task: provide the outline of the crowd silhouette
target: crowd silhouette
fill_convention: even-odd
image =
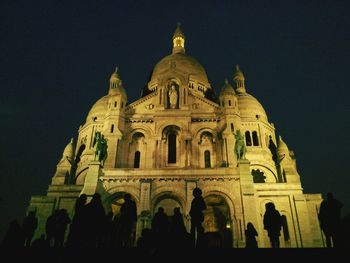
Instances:
[[[35,211],[29,211],[21,225],[16,219],[10,223],[1,245],[5,248],[18,248],[23,247],[30,248],[129,248],[136,247],[151,252],[158,251],[169,247],[184,248],[221,248],[225,247],[222,234],[217,231],[205,231],[203,226],[204,212],[207,208],[206,204],[203,198],[201,189],[197,187],[193,191],[193,198],[190,211],[191,227],[189,233],[186,228],[183,215],[179,207],[174,207],[172,215],[166,215],[164,207],[159,206],[151,221],[150,228],[146,227],[142,229],[140,237],[136,240],[136,227],[137,217],[136,204],[128,193],[124,195],[124,202],[120,208],[120,213],[115,215],[111,212],[106,213],[102,203],[100,194],[95,193],[88,204],[88,196],[82,193],[76,201],[72,218],[70,218],[66,209],[57,209],[47,218],[45,226],[45,233],[41,233],[40,237],[33,239],[38,223]],[[328,193],[327,198],[320,204],[319,219],[321,228],[325,235],[327,247],[350,247],[347,239],[349,232],[349,216],[341,221],[340,212],[343,204],[334,198],[332,193]],[[266,209],[262,222],[271,243],[271,248],[279,248],[282,223],[281,216],[273,203],[269,202],[265,205]],[[258,233],[252,222],[248,222],[244,231],[245,235],[246,248],[258,248]]]

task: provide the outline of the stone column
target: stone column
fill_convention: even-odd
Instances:
[[[257,230],[259,225],[258,223],[257,214],[256,209],[257,211],[255,191],[253,183],[253,179],[251,175],[249,167],[250,167],[250,162],[247,160],[238,160],[238,166],[240,177],[240,182],[241,192],[243,216],[241,224],[242,230],[242,235],[241,240],[238,240],[238,246],[240,247],[245,246],[245,241],[244,230],[248,222],[252,223]]]
[[[98,184],[98,180],[100,173],[100,162],[98,161],[91,161],[88,166],[89,166],[86,176],[82,193],[85,193],[88,197],[88,201],[90,201],[92,196],[96,191]]]
[[[190,218],[189,213],[191,208],[191,204],[193,199],[194,198],[192,193],[194,188],[198,187],[197,186],[197,182],[194,180],[186,180],[186,202],[183,213],[185,216],[186,220],[185,224],[187,227],[188,232],[190,229]]]
[[[151,186],[152,180],[150,179],[141,179],[140,182],[140,198],[139,211],[138,220],[137,235],[136,233],[137,238],[141,236],[142,230],[145,228],[151,228],[151,210],[150,212],[151,207],[150,200],[151,190]]]

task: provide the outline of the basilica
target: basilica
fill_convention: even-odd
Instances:
[[[139,237],[143,228],[150,227],[152,218],[159,207],[163,207],[168,216],[173,215],[174,208],[180,208],[186,227],[190,229],[190,210],[193,188],[201,188],[207,207],[203,224],[205,231],[215,230],[223,234],[225,246],[237,248],[245,247],[247,223],[252,223],[258,233],[257,240],[259,248],[270,247],[269,238],[262,222],[266,204],[272,202],[281,215],[282,227],[280,239],[281,247],[291,248],[324,247],[324,240],[317,217],[319,206],[322,200],[321,194],[304,194],[296,164],[296,157],[281,136],[277,137],[274,124],[269,121],[266,111],[245,85],[245,77],[240,67],[236,66],[231,79],[225,81],[218,96],[209,82],[206,71],[198,61],[186,53],[184,33],[178,24],[172,38],[173,47],[171,53],[160,60],[154,67],[151,75],[138,100],[129,102],[122,78],[117,69],[111,74],[105,97],[99,98],[91,108],[78,131],[77,138],[69,141],[58,164],[45,196],[32,195],[27,211],[35,210],[39,221],[36,236],[45,233],[45,220],[56,209],[65,207],[72,218],[76,199],[84,192],[90,200],[95,192],[100,194],[106,211],[117,215],[126,193],[136,202],[138,219],[136,233]],[[102,160],[96,144],[96,133],[105,140],[104,155]],[[243,143],[238,144],[239,133]]]

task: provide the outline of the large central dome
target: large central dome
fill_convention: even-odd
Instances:
[[[184,53],[174,53],[167,56],[160,60],[156,65],[153,70],[151,78],[151,82],[156,81],[162,74],[164,72],[173,67],[179,68],[182,71],[184,71],[189,74],[191,78],[203,84],[208,84],[208,78],[205,70],[201,64],[194,58]]]
[[[173,44],[172,54],[169,55],[163,58],[155,65],[147,85],[143,91],[142,96],[144,96],[155,90],[159,85],[163,85],[172,77],[181,75],[184,82],[181,84],[187,85],[191,88],[193,92],[200,96],[205,97],[214,101],[215,96],[214,95],[205,70],[203,66],[194,58],[186,54],[185,49],[185,37],[180,27],[179,23],[172,38]]]

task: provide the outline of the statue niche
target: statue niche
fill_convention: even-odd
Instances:
[[[178,109],[179,107],[179,88],[178,84],[174,82],[170,82],[168,85],[168,90],[167,95],[168,107],[166,108],[173,109]]]

